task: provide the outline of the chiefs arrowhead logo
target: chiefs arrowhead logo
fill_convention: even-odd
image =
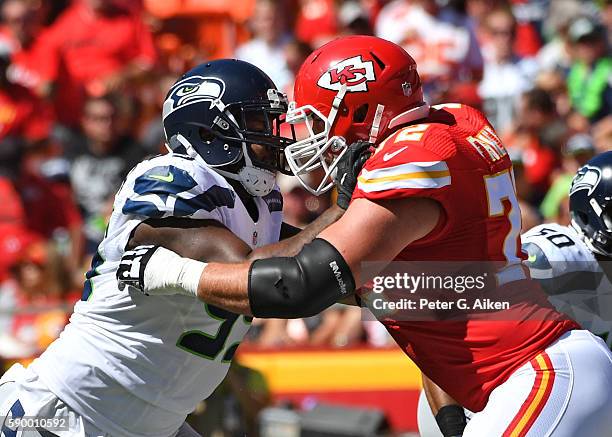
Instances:
[[[320,77],[317,83],[320,87],[336,91],[339,91],[342,85],[347,85],[347,91],[352,92],[368,92],[368,82],[376,79],[374,71],[373,61],[363,61],[360,55],[347,59],[343,60],[337,63]]]

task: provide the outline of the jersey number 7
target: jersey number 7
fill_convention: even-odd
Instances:
[[[493,175],[488,175],[484,177],[485,186],[488,204],[489,217],[494,217],[505,216],[509,222],[510,228],[504,239],[503,246],[503,253],[507,261],[512,262],[520,261],[518,254],[519,237],[521,229],[521,215],[520,208],[510,170],[505,170],[501,172]],[[510,204],[510,209],[506,212],[503,200],[507,200]]]

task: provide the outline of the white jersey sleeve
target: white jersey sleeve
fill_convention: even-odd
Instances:
[[[532,278],[537,279],[549,295],[550,302],[560,311],[568,315],[582,325],[582,327],[603,338],[612,347],[612,285],[595,257],[573,228],[552,223],[535,226],[521,237],[523,251],[528,255],[527,263]]]
[[[87,274],[82,300],[77,303],[69,324],[61,335],[28,370],[36,373],[55,395],[89,421],[110,435],[159,437],[173,435],[198,402],[208,397],[224,378],[237,347],[250,326],[250,319],[221,309],[187,296],[146,296],[127,288],[119,291],[115,275],[117,267],[131,234],[139,223],[151,218],[177,217],[218,221],[252,248],[279,241],[282,218],[282,198],[277,188],[265,197],[254,198],[259,217],[254,221],[239,197],[228,182],[198,159],[170,153],[145,161],[132,170],[117,194],[106,234]]]
[[[598,264],[592,253],[582,241],[581,237],[571,228],[554,223],[547,223],[535,227],[525,233],[521,237],[523,251],[528,254],[528,262],[534,279],[542,279],[562,276],[562,275],[578,271],[593,272],[600,270]]]

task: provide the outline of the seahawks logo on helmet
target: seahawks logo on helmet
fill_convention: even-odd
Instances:
[[[197,76],[191,76],[176,83],[171,89],[163,106],[163,114],[164,118],[173,111],[179,108],[193,103],[206,101],[210,102],[210,108],[220,101],[225,91],[226,85],[221,79],[209,77]]]
[[[601,172],[599,168],[586,165],[579,169],[576,175],[572,181],[572,184],[570,190],[570,195],[580,190],[587,189],[589,197],[591,195],[599,183],[601,179]]]

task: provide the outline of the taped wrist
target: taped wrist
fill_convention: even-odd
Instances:
[[[355,282],[349,266],[335,247],[325,240],[317,238],[307,245],[294,257],[282,257],[257,260],[250,267],[248,292],[252,314],[257,317],[270,318],[296,318],[309,317],[318,313],[343,297],[354,292]]]
[[[444,437],[458,437],[462,435],[467,423],[465,413],[463,407],[456,405],[448,405],[441,408],[435,416],[436,421]]]
[[[181,257],[177,254],[160,246],[147,263],[144,273],[144,287],[143,291],[153,294],[174,294],[174,293],[197,297],[197,291],[201,274],[207,264],[199,261]]]

